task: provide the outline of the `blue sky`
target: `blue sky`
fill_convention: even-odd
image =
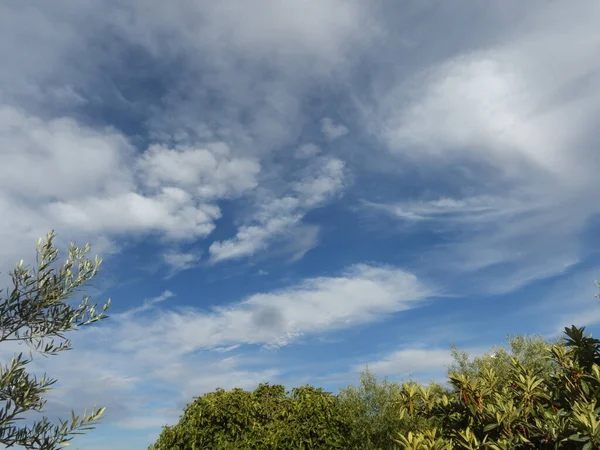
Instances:
[[[84,450],[146,448],[194,396],[222,387],[252,388],[264,381],[294,386],[309,382],[333,390],[355,382],[366,364],[378,375],[396,379],[441,379],[450,360],[450,342],[476,355],[504,342],[508,334],[559,335],[564,326],[575,324],[599,334],[600,310],[593,281],[599,277],[600,159],[597,119],[600,108],[600,3],[593,1],[400,2],[381,0],[305,0],[41,1],[4,0],[0,5],[0,262],[2,277],[21,257],[33,263],[36,238],[55,228],[61,249],[70,241],[89,242],[105,262],[93,289],[96,300],[112,297],[111,319],[73,335],[74,351],[50,359],[37,358],[33,367],[61,380],[46,406],[51,417],[98,404],[108,408],[100,428],[72,444]]]

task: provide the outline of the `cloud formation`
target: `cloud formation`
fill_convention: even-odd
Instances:
[[[408,348],[393,352],[382,359],[368,363],[367,365],[370,371],[378,376],[386,377],[387,376],[397,376],[401,375],[405,376],[432,371],[443,372],[445,366],[449,365],[453,360],[451,354],[450,349],[424,349]],[[364,364],[355,368],[357,372],[364,370]]]
[[[5,105],[0,110],[0,144],[3,148],[0,167],[0,203],[4,211],[10,211],[0,225],[0,237],[9,245],[3,249],[3,259],[15,259],[51,228],[72,230],[70,239],[92,237],[95,244],[102,236],[109,240],[121,235],[131,233],[160,233],[167,239],[186,240],[208,236],[215,227],[214,223],[221,215],[217,200],[236,197],[255,187],[260,165],[252,159],[232,156],[227,146],[221,143],[210,144],[203,148],[153,146],[141,153],[136,153],[130,141],[115,129],[95,130],[66,117],[46,121]]]
[[[337,277],[322,277],[309,279],[296,286],[277,292],[254,295],[243,301],[229,306],[217,306],[210,314],[189,309],[183,312],[161,312],[161,318],[147,325],[142,317],[139,323],[121,331],[125,333],[119,340],[119,347],[128,350],[150,345],[163,346],[182,353],[201,348],[212,348],[242,343],[275,346],[287,345],[301,335],[330,331],[376,320],[384,315],[408,309],[416,302],[434,294],[429,288],[421,284],[414,275],[392,267],[377,267],[366,265],[356,265]]]
[[[255,213],[250,216],[249,224],[241,226],[233,238],[223,241],[212,243],[209,249],[213,263],[229,259],[237,259],[252,255],[258,251],[267,247],[269,243],[285,234],[298,230],[298,225],[307,212],[322,205],[340,193],[344,186],[344,164],[341,160],[334,158],[316,158],[303,172],[298,180],[289,184],[288,192],[277,198],[273,198],[271,192],[263,198],[259,198]]]
[[[334,140],[348,134],[349,131],[347,127],[342,124],[335,124],[332,119],[328,118],[322,119],[321,124],[321,130],[326,137],[331,140]]]
[[[541,13],[525,17],[525,22],[533,26],[521,28],[497,45],[459,54],[421,70],[392,87],[378,104],[372,128],[391,154],[429,174],[432,181],[425,192],[415,198],[386,203],[377,202],[380,208],[406,222],[419,223],[426,228],[454,236],[460,230],[468,238],[454,240],[437,252],[430,252],[432,268],[439,261],[459,272],[490,270],[479,274],[481,285],[493,285],[496,292],[515,290],[532,281],[560,273],[580,260],[579,235],[585,225],[598,211],[592,200],[598,190],[596,147],[597,133],[590,122],[600,108],[600,80],[596,75],[600,69],[596,60],[585,57],[600,41],[593,24],[599,13],[598,6],[566,12],[559,4]],[[449,176],[436,189],[434,177],[445,170]],[[563,14],[581,24],[576,29],[560,18]],[[585,79],[585,95],[581,89]]]

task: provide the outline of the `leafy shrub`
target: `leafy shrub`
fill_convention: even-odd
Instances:
[[[584,335],[584,328],[565,328],[566,340],[547,349],[549,365],[527,366],[516,357],[511,357],[508,372],[502,380],[493,367],[482,366],[473,373],[453,371],[448,376],[453,389],[451,393],[435,397],[426,403],[427,389],[419,390],[418,395],[427,406],[417,414],[436,422],[437,426],[424,428],[414,433],[400,433],[397,441],[404,450],[449,449],[542,449],[587,450],[600,448],[600,347],[600,341]],[[405,401],[400,415],[409,416],[414,414]]]
[[[293,389],[291,393],[286,393],[283,386],[262,384],[253,392],[236,389],[226,391],[219,389],[215,392],[203,395],[187,406],[179,423],[173,427],[165,427],[157,442],[151,449],[157,450],[228,449],[346,449],[347,428],[341,418],[338,398],[311,386],[305,386]]]
[[[348,448],[364,450],[380,450],[397,448],[395,438],[399,431],[407,432],[421,429],[432,421],[417,413],[406,417],[401,415],[402,406],[415,399],[414,392],[419,389],[419,385],[413,381],[401,384],[385,380],[379,381],[368,369],[360,376],[360,384],[356,386],[349,386],[339,392],[341,413],[349,428],[348,443]],[[439,393],[443,392],[443,388],[433,382],[430,386],[430,391]],[[417,412],[421,407],[420,400],[412,404],[413,411]]]

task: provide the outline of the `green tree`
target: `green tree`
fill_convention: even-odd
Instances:
[[[350,448],[347,443],[348,430],[340,413],[337,397],[311,386],[303,386],[286,393],[284,386],[260,384],[254,392],[237,389],[227,391],[220,389],[197,398],[185,408],[184,413],[177,425],[164,427],[159,438],[150,450],[236,449],[276,450],[297,449],[345,449]]]
[[[393,448],[396,435],[404,424],[400,416],[400,406],[399,401],[402,389],[400,384],[386,380],[379,381],[375,375],[369,371],[368,366],[365,371],[361,374],[358,386],[351,385],[339,391],[341,413],[347,423],[350,430],[349,437],[351,448],[366,450],[384,449]]]
[[[448,375],[458,373],[464,376],[476,377],[482,375],[486,370],[493,369],[497,377],[499,386],[505,385],[510,376],[513,364],[511,359],[516,358],[519,362],[540,376],[547,376],[556,369],[556,362],[548,357],[548,351],[554,345],[566,342],[563,336],[553,340],[547,340],[538,335],[528,336],[507,336],[510,351],[503,345],[499,347],[494,346],[490,351],[481,356],[471,359],[467,353],[458,349],[453,343],[451,352],[454,362],[447,367]]]
[[[468,359],[461,354],[456,369],[448,374],[452,392],[431,396],[421,389],[418,395],[429,400],[425,409],[413,412],[405,399],[401,413],[402,417],[417,414],[434,421],[418,430],[407,433],[399,431],[398,442],[404,450],[437,450],[468,449],[513,450],[519,449],[544,450],[590,450],[600,448],[600,368],[597,363],[600,359],[600,341],[584,335],[584,328],[565,328],[566,339],[544,348],[546,364],[537,357],[523,361],[518,356],[510,356],[507,367],[504,363],[493,366],[496,361],[488,361],[471,367]]]
[[[38,241],[37,256],[37,268],[31,269],[24,266],[22,261],[9,274],[12,280],[12,288],[7,288],[3,297],[0,289],[0,343],[13,341],[26,344],[30,349],[28,359],[20,352],[7,364],[0,364],[0,443],[10,447],[16,445],[29,449],[52,450],[65,446],[75,435],[94,428],[93,423],[99,419],[105,410],[94,408],[89,416],[85,411],[81,419],[72,412],[71,421],[60,419],[58,424],[53,424],[45,416],[28,426],[17,426],[17,422],[24,419],[27,412],[41,412],[46,402],[42,397],[57,380],[43,376],[39,379],[27,371],[27,365],[32,362],[32,350],[46,357],[71,349],[71,342],[63,336],[65,332],[78,329],[108,317],[104,313],[111,303],[109,299],[100,313],[96,313],[97,304],[90,305],[88,296],[75,308],[66,302],[97,274],[101,261],[97,256],[93,262],[86,257],[91,247],[78,248],[72,243],[69,248],[66,260],[62,265],[57,265],[58,251],[53,245],[54,231]]]

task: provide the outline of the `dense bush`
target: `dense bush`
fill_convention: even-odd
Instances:
[[[358,386],[350,386],[340,391],[338,397],[340,401],[339,405],[343,419],[348,426],[349,433],[346,437],[347,448],[362,450],[372,450],[396,448],[395,439],[399,432],[417,431],[427,425],[429,421],[417,414],[406,416],[401,415],[402,408],[410,392],[419,388],[417,382],[409,382],[402,385],[385,380],[379,381],[368,369],[360,376],[360,382]],[[429,385],[430,392],[435,392],[441,395],[444,391],[443,387],[435,383]]]
[[[566,339],[564,344],[556,343],[548,349],[548,365],[526,366],[517,358],[511,358],[508,373],[501,379],[494,368],[483,366],[473,374],[456,372],[451,372],[448,377],[453,388],[450,395],[427,396],[427,390],[419,390],[415,396],[426,406],[419,412],[420,416],[430,420],[429,426],[415,433],[399,434],[397,442],[406,450],[492,449],[496,450],[515,449],[542,449],[587,450],[600,448],[600,347],[600,341],[584,335],[584,328],[565,328]],[[413,415],[407,405],[403,405],[402,416]]]
[[[510,339],[511,354],[502,347],[472,360],[454,347],[454,362],[448,369],[448,386],[432,383],[425,386],[412,381],[401,384],[378,380],[368,371],[362,375],[360,384],[343,389],[337,396],[309,386],[294,389],[290,396],[282,386],[260,385],[253,393],[237,389],[206,394],[187,406],[179,423],[172,427],[165,427],[158,441],[151,449],[157,450],[218,449],[346,449],[381,450],[394,449],[417,450],[489,449],[497,450],[518,449],[600,449],[600,341],[584,335],[584,328],[565,328],[566,338],[552,341],[535,338],[515,337]]]
[[[285,392],[284,386],[262,384],[253,392],[237,389],[226,391],[220,389],[215,392],[203,395],[187,406],[179,423],[173,427],[165,427],[153,450],[220,449],[347,449],[345,437],[349,431],[341,417],[338,398],[318,389],[308,386],[293,389],[291,395]]]
[[[401,388],[398,384],[385,381],[379,382],[375,376],[367,370],[361,377],[359,386],[348,386],[339,393],[341,413],[349,428],[348,442],[352,442],[355,449],[368,450],[382,448],[388,443],[392,442],[398,431],[403,426],[403,421],[400,416],[400,398]]]

